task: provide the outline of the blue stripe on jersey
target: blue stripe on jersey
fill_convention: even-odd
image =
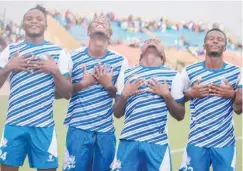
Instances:
[[[40,73],[32,74],[28,72],[12,72],[10,75],[10,91],[8,111],[7,115],[6,124],[11,125],[21,126],[42,127],[50,127],[54,126],[53,113],[53,109],[54,93],[55,89],[54,82],[53,78],[51,74]],[[9,44],[9,49],[10,53],[9,60],[18,50],[21,56],[30,53],[39,56],[46,54],[50,54],[57,63],[62,49],[58,46],[46,41],[40,45],[32,45],[24,41],[12,44]]]
[[[112,116],[113,112],[112,108],[113,100],[106,89],[101,85],[97,83],[97,84],[91,86],[77,93],[72,97],[70,101],[67,115],[64,124],[67,126],[79,128],[85,130],[101,132],[114,132],[113,120]],[[72,53],[73,66],[72,75],[72,83],[79,83],[82,79],[83,72],[80,65],[86,65],[87,72],[93,72],[94,67],[99,63],[105,64],[109,67],[113,67],[113,76],[112,81],[114,85],[118,78],[124,59],[123,57],[115,53],[108,50],[105,56],[101,58],[93,58],[88,55],[88,49],[87,48],[83,49],[78,49],[73,52]]]
[[[231,145],[235,144],[235,139],[233,121],[232,117],[233,115],[233,100],[214,96],[208,96],[200,99],[196,98],[191,100],[190,109],[191,107],[191,121],[190,128],[189,139],[188,143],[200,147],[205,147],[209,148],[211,147],[220,148]],[[223,68],[217,70],[213,70],[205,68],[205,61],[203,61],[186,67],[186,71],[188,75],[191,85],[192,86],[198,79],[200,76],[202,79],[201,84],[204,85],[212,83],[219,85],[223,85],[224,84],[222,80],[224,79],[228,80],[232,87],[235,89],[237,88],[237,83],[240,72],[240,68],[224,62]]]
[[[120,139],[132,140],[137,141],[143,142],[152,143],[163,145],[168,143],[168,139],[166,127],[167,123],[167,117],[168,109],[164,100],[164,99],[157,95],[151,93],[143,92],[131,97],[127,100],[125,112],[125,118],[124,127],[121,134]],[[166,79],[169,85],[169,88],[171,88],[172,80],[176,77],[177,72],[169,68],[163,66],[155,67],[146,67],[141,65],[128,69],[125,73],[125,84],[129,78],[133,81],[138,78],[143,78],[147,81],[153,77],[157,79],[162,84]],[[144,86],[139,89],[148,89],[147,85]]]

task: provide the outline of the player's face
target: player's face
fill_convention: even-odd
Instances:
[[[92,45],[94,45],[95,49],[98,50],[104,50],[102,49],[107,48],[109,42],[109,38],[103,33],[101,32],[97,32],[95,33],[90,36],[90,40],[92,41]]]
[[[213,31],[209,33],[208,34],[206,37],[204,47],[207,53],[207,54],[211,54],[215,56],[221,56],[223,52],[225,49],[226,43],[225,43],[226,41],[224,36],[223,33],[222,33],[218,31]]]
[[[46,28],[46,19],[43,13],[38,10],[32,10],[28,12],[27,12],[25,16],[24,17],[23,22],[23,26],[27,36],[32,37],[39,37],[44,35],[44,32]]]
[[[147,57],[147,60],[152,61],[154,62],[152,63],[157,63],[159,65],[163,63],[161,57],[161,56],[157,49],[153,46],[149,46],[143,55],[146,59]]]
[[[92,22],[89,28],[88,33],[89,31],[89,35],[90,37],[92,36],[96,33],[103,33],[109,40],[111,35],[110,24],[108,22],[104,22],[97,20],[99,21]]]

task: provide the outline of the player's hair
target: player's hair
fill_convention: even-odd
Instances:
[[[214,29],[210,29],[209,32],[208,30],[204,38],[204,44],[206,42],[206,38],[209,33],[213,31],[217,31],[222,33],[224,35],[225,39],[225,46],[227,46],[227,38],[225,33],[221,30],[217,28],[212,28]]]
[[[33,10],[37,10],[43,13],[45,17],[46,20],[47,18],[48,12],[47,11],[44,7],[40,5],[36,5],[36,7],[34,7],[28,10],[24,15],[25,18],[25,16],[29,11]]]

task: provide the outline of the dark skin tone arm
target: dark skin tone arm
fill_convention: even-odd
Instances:
[[[126,103],[129,97],[133,96],[143,91],[137,89],[141,88],[140,87],[144,85],[144,80],[140,79],[138,79],[131,83],[129,79],[128,82],[125,86],[122,92],[120,97],[117,97],[114,106],[113,104],[113,109],[115,117],[118,118],[122,118],[120,117],[124,116]]]
[[[98,65],[93,69],[95,70],[94,75],[95,79],[96,77],[97,82],[101,84],[109,93],[111,97],[115,98],[116,96],[117,88],[113,85],[112,81],[113,73],[113,69],[112,67],[110,72],[108,72],[108,69],[106,65]]]
[[[235,113],[239,115],[242,114],[242,88],[238,88],[236,92],[236,95],[233,106],[234,110]]]
[[[27,63],[27,59],[29,55],[27,54],[23,56],[19,56],[19,55],[18,51],[13,57],[11,57],[6,66],[2,69],[0,69],[0,88],[1,88],[7,79],[9,75],[11,72],[15,72],[28,71],[27,68],[30,65],[28,64]]]
[[[59,70],[57,65],[56,63],[51,56],[47,55],[47,59],[40,59],[42,58],[35,57],[29,61],[29,64],[33,66],[29,68],[37,71],[35,72],[48,73],[49,73],[53,75],[54,82],[56,89],[57,93],[58,91],[58,96],[69,100],[72,95],[72,85],[69,81],[65,79]]]
[[[170,93],[168,84],[166,80],[164,80],[164,84],[159,83],[158,81],[152,78],[153,79],[149,80],[149,86],[151,90],[149,91],[151,92],[158,95],[164,99],[168,109],[172,117],[179,121],[183,120],[185,115],[185,107],[184,102],[178,103],[174,100]]]

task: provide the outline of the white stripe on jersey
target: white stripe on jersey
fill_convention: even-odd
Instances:
[[[101,132],[114,132],[113,120],[112,116],[113,112],[112,107],[113,102],[113,98],[109,95],[108,91],[104,89],[104,87],[99,84],[90,86],[86,89],[82,90],[74,95],[73,96],[70,101],[68,110],[66,118],[64,122],[66,126],[74,127],[85,130]],[[115,86],[121,71],[125,58],[115,53],[108,50],[106,55],[101,58],[93,58],[88,55],[88,47],[83,49],[78,49],[73,52],[72,53],[73,66],[72,75],[72,80],[73,84],[82,81],[83,72],[80,65],[85,65],[88,72],[93,72],[94,67],[99,63],[105,64],[109,67],[113,67],[113,76],[112,81]]]
[[[22,126],[45,127],[50,127],[54,126],[53,114],[53,110],[54,92],[55,91],[54,82],[52,75],[50,74],[39,73],[33,74],[26,72],[12,72],[10,75],[10,90],[9,105],[8,109],[7,118],[5,124],[11,125]],[[9,50],[9,54],[4,57],[10,59],[18,50],[20,55],[23,55],[31,53],[33,55],[40,56],[46,54],[50,54],[57,64],[62,50],[58,45],[52,44],[46,41],[41,45],[32,45],[24,41],[16,43],[8,45]]]
[[[200,99],[196,98],[191,100],[190,109],[191,107],[191,119],[190,128],[189,139],[188,143],[200,147],[205,147],[209,148],[212,147],[221,148],[227,146],[234,145],[235,143],[234,127],[232,123],[233,109],[233,100],[214,96],[208,96]],[[236,89],[238,84],[237,82],[239,77],[240,72],[240,68],[224,62],[224,66],[218,70],[210,70],[205,67],[205,62],[203,61],[186,67],[182,73],[187,74],[188,81],[191,86],[201,77],[202,78],[201,85],[204,85],[212,83],[219,85],[223,85],[222,80],[227,79],[233,88]]]
[[[120,139],[132,140],[136,141],[152,143],[163,145],[168,143],[167,131],[166,130],[167,120],[167,116],[168,110],[165,101],[160,97],[154,94],[144,92],[131,97],[127,100],[125,112],[125,120],[124,127],[121,134]],[[157,79],[161,84],[166,79],[171,89],[172,80],[176,77],[177,72],[171,69],[164,66],[154,67],[147,67],[139,65],[130,69],[126,70],[124,84],[128,81],[129,77],[131,81],[132,81],[138,78],[143,78],[147,81],[153,77]],[[139,89],[146,89],[149,87],[146,85]]]

